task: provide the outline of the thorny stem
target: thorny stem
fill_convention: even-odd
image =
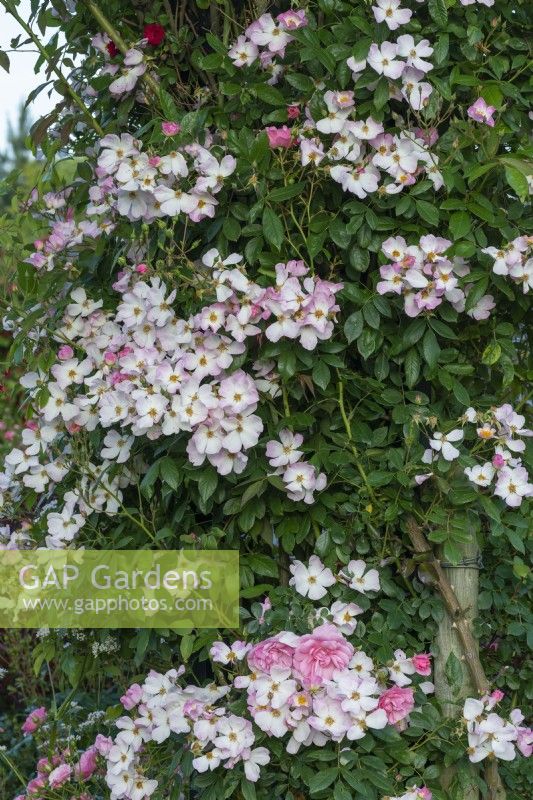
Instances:
[[[359,451],[353,443],[353,439],[350,422],[346,413],[344,402],[344,385],[341,379],[338,383],[338,399],[339,407],[352,452],[354,457],[355,463],[370,497],[375,502],[376,498],[373,490],[369,483],[367,475],[360,461]]]
[[[10,13],[36,45],[40,53],[49,65],[51,70],[57,77],[61,81],[72,100],[82,112],[91,126],[100,137],[104,136],[105,132],[85,104],[79,95],[68,82],[44,46],[28,24],[19,14],[15,7],[7,0],[1,0],[8,13]]]

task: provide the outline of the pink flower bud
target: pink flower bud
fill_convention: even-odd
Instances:
[[[181,131],[181,126],[179,123],[168,121],[162,122],[161,127],[162,131],[165,136],[173,136],[177,134]]]
[[[106,351],[104,355],[104,361],[106,364],[110,366],[116,363],[117,359],[117,355],[111,351]]]
[[[28,734],[33,733],[43,724],[47,717],[47,711],[43,706],[32,711],[28,716],[23,724],[21,729],[24,734]]]
[[[146,264],[142,263],[136,266],[136,272],[140,274],[146,274],[147,271],[148,273],[148,267]]]
[[[492,458],[492,465],[497,469],[499,469],[505,466],[505,461],[504,457],[500,454],[495,454]]]
[[[300,111],[298,105],[289,105],[287,108],[287,114],[289,119],[297,119],[300,115]]]
[[[81,430],[81,425],[77,424],[73,422],[69,422],[66,426],[68,431],[71,435],[75,435],[77,433]]]
[[[279,128],[272,126],[266,128],[270,148],[288,148],[292,146],[294,142],[290,129],[284,125],[283,127]]]
[[[72,358],[74,354],[73,348],[68,345],[62,345],[58,351],[58,358],[61,360],[68,360]]]
[[[157,167],[162,159],[158,156],[151,156],[149,159],[149,165],[153,167]]]

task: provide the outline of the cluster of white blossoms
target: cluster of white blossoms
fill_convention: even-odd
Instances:
[[[236,67],[250,66],[258,60],[262,69],[268,70],[272,75],[270,83],[275,82],[282,71],[282,67],[275,59],[284,57],[286,48],[294,39],[290,32],[307,26],[308,22],[303,10],[281,12],[275,19],[267,13],[251,23],[243,34],[239,36],[229,49],[228,54]]]
[[[193,144],[182,146],[162,155],[142,153],[142,143],[129,134],[110,134],[100,139],[96,173],[99,182],[89,190],[90,202],[86,214],[102,216],[111,215],[115,212],[133,222],[140,220],[147,222],[163,217],[176,217],[181,214],[194,222],[213,217],[218,201],[215,196],[222,189],[224,182],[236,169],[236,161],[232,156],[224,155],[220,147],[220,158],[216,153],[211,137],[207,136],[205,145]]]
[[[503,499],[507,506],[517,509],[525,498],[533,496],[533,485],[529,480],[529,475],[518,454],[523,453],[526,447],[523,437],[533,437],[533,431],[524,427],[526,417],[515,412],[510,404],[505,404],[500,407],[492,408],[486,412],[478,412],[472,407],[468,408],[460,421],[462,425],[475,424],[478,442],[489,443],[494,447],[491,459],[465,468],[464,472],[469,481],[482,488],[492,486],[494,495]],[[447,433],[435,431],[429,442],[430,447],[425,451],[421,461],[426,464],[432,464],[440,457],[449,462],[456,460],[462,454],[456,445],[463,440],[465,431],[461,428],[456,428]],[[415,476],[416,483],[420,484],[432,477],[433,473]]]
[[[436,130],[427,134],[420,130],[404,130],[399,135],[386,133],[382,124],[369,117],[365,120],[354,120],[355,104],[354,93],[350,91],[327,91],[324,95],[325,115],[315,122],[307,108],[299,143],[302,166],[317,165],[326,160],[330,177],[341,185],[344,191],[354,194],[361,199],[372,193],[397,194],[423,176],[429,177],[437,190],[444,184],[438,166],[438,158],[430,152],[429,146],[436,140]],[[327,141],[324,136],[333,137]]]
[[[303,436],[299,434],[294,434],[287,429],[282,429],[279,434],[279,441],[274,440],[268,441],[266,452],[270,465],[276,468],[275,474],[281,475],[289,498],[294,501],[302,501],[311,505],[314,501],[313,491],[322,491],[326,485],[326,476],[322,473],[318,473],[315,467],[309,463],[301,460],[303,452],[297,449],[303,444]]]
[[[423,39],[417,43],[411,34],[405,34],[398,37],[396,43],[385,41],[380,44],[371,43],[366,59],[358,60],[351,56],[347,61],[356,82],[367,65],[380,76],[383,76],[391,81],[401,79],[401,87],[389,82],[391,98],[400,102],[405,101],[416,111],[423,109],[427,104],[434,87],[424,79],[426,73],[433,69],[433,65],[427,60],[433,53],[433,49],[427,39]]]
[[[433,235],[421,236],[417,245],[408,245],[403,237],[390,237],[382,243],[381,251],[392,262],[380,267],[380,275],[382,280],[377,283],[376,290],[380,295],[394,293],[403,297],[405,313],[410,317],[415,317],[426,311],[432,311],[445,301],[449,302],[457,312],[465,311],[466,301],[473,284],[467,284],[464,289],[459,287],[459,279],[470,274],[470,267],[462,258],[456,257],[451,259],[446,256],[446,251],[452,246],[452,241]],[[487,319],[495,305],[493,295],[484,295],[466,313],[477,321]]]
[[[247,339],[256,345],[263,336],[272,342],[287,339],[297,340],[309,351],[332,335],[337,306],[334,297],[342,286],[310,276],[302,261],[276,265],[276,283],[263,288],[249,279],[237,253],[223,259],[215,249],[203,256],[204,284],[216,299],[185,320],[178,317],[173,307],[177,290],[170,291],[160,278],[142,279],[148,269],[143,263],[120,274],[113,287],[122,295],[115,312],[102,310],[103,300],[92,300],[82,287],[72,290],[63,320],[55,332],[55,340],[62,343],[48,374],[29,373],[20,380],[33,399],[37,419],[22,432],[22,445],[7,455],[1,484],[5,490],[18,482],[40,494],[61,482],[75,463],[74,442],[79,431],[105,430],[100,453],[101,463],[85,463],[77,489],[66,493],[63,511],[48,513],[49,547],[71,541],[91,511],[116,513],[122,501],[122,492],[145,467],[130,455],[136,437],[158,438],[186,432],[188,459],[197,467],[208,461],[222,475],[243,472],[248,460],[247,451],[258,443],[264,424],[256,413],[261,390],[275,397],[277,390],[274,362],[256,361],[253,366],[255,377],[240,369],[231,371],[234,360],[245,353]],[[313,502],[312,492],[324,487],[326,478],[307,463],[300,463],[293,477],[285,469],[285,481],[290,499]],[[36,400],[45,394],[46,401],[41,406]],[[59,456],[54,451],[62,443]]]
[[[215,641],[208,652],[217,674],[222,664],[228,685],[203,687],[178,684],[184,668],[161,674],[152,670],[143,684],[130,685],[120,702],[132,714],[117,719],[118,734],[106,743],[107,781],[113,800],[149,797],[157,788],[157,780],[145,776],[159,763],[156,749],[146,747],[151,742],[162,745],[173,736],[180,737],[169,744],[173,751],[186,747],[192,754],[192,767],[197,772],[241,768],[249,781],[256,782],[260,776],[260,768],[271,761],[271,740],[283,739],[287,753],[295,754],[303,747],[322,747],[332,742],[345,742],[346,747],[365,737],[370,730],[393,726],[400,731],[407,727],[409,715],[415,707],[414,688],[408,685],[416,680],[423,693],[432,692],[432,684],[418,681],[418,677],[431,674],[430,655],[418,654],[409,658],[399,649],[394,654],[394,659],[381,669],[364,651],[355,648],[346,637],[355,631],[355,624],[346,629],[352,607],[363,613],[354,603],[337,601],[333,606],[343,606],[307,633],[299,635],[285,629],[253,644],[245,641]],[[364,562],[352,561],[337,576],[348,590],[363,592],[379,589],[377,570],[367,570]],[[295,588],[331,585],[332,572],[313,555],[308,568],[300,562],[294,562]],[[243,689],[246,695],[247,708],[240,716],[232,711]],[[258,735],[266,747],[255,747]],[[265,609],[272,608],[269,602],[263,604]],[[430,796],[414,795],[415,800]]]
[[[182,667],[162,674],[151,670],[142,686],[135,684],[131,686],[121,700],[126,709],[134,712],[133,716],[120,717],[115,723],[120,732],[107,743],[105,755],[107,762],[106,782],[111,792],[111,800],[127,799],[142,800],[152,795],[158,785],[158,780],[146,778],[143,762],[143,752],[150,741],[161,745],[173,734],[190,734],[193,756],[193,767],[201,773],[222,764],[229,769],[242,762],[247,780],[257,781],[261,766],[269,763],[270,757],[266,748],[253,748],[255,738],[251,722],[214,705],[231,690],[230,686],[208,686],[204,688],[191,685],[181,687],[177,681],[186,669]],[[201,755],[203,747],[209,742],[214,745],[209,755]]]
[[[514,760],[517,748],[524,757],[530,757],[533,751],[533,729],[521,725],[525,717],[519,709],[513,709],[507,721],[492,710],[504,695],[500,690],[495,691],[479,700],[470,697],[465,700],[463,711],[463,719],[466,725],[468,736],[468,747],[467,751],[470,761],[475,763],[488,758],[497,758],[508,761]]]
[[[488,254],[494,260],[493,269],[494,274],[510,277],[518,286],[521,286],[524,294],[528,293],[529,289],[533,289],[533,236],[520,236],[500,248],[492,247],[483,248],[482,252]]]

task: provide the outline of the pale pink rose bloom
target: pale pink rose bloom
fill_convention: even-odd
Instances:
[[[62,764],[52,771],[49,776],[49,784],[51,788],[57,788],[61,786],[68,781],[72,773],[72,769],[70,765],[66,764]]]
[[[248,654],[247,659],[250,668],[255,671],[269,673],[274,668],[291,668],[293,663],[294,651],[294,647],[282,641],[283,634],[278,634],[277,636],[269,638],[259,643],[252,648]]]
[[[431,674],[431,655],[423,653],[413,656],[411,660],[416,672],[420,675],[427,676]]]
[[[103,756],[106,757],[113,746],[114,742],[110,737],[106,737],[101,734],[97,734],[95,741],[94,746],[98,753]]]
[[[129,687],[125,693],[120,699],[121,703],[125,709],[130,710],[134,708],[140,702],[142,695],[142,687],[138,684],[134,683]]]
[[[395,724],[407,717],[414,707],[414,698],[412,688],[403,688],[394,686],[384,692],[380,697],[378,703],[378,707],[385,710],[389,724]]]
[[[294,661],[293,672],[306,687],[321,685],[332,678],[334,672],[343,670],[347,667],[354,653],[354,648],[344,637],[333,624],[326,623],[316,628],[312,633],[301,637],[294,653]]]

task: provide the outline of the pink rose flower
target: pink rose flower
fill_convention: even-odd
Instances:
[[[294,142],[291,131],[285,124],[283,127],[279,128],[272,126],[266,128],[266,131],[268,138],[270,148],[275,148],[279,147],[284,148],[290,148]]]
[[[70,765],[66,764],[62,764],[52,771],[49,776],[49,784],[51,788],[57,788],[61,786],[68,781],[72,773],[72,769]]]
[[[431,674],[431,655],[423,653],[413,656],[411,660],[416,672],[420,675],[427,676]]]
[[[140,274],[144,274],[148,271],[148,267],[146,264],[142,263],[136,266],[136,272]]]
[[[316,628],[312,633],[301,637],[294,653],[294,662],[293,671],[305,687],[320,685],[332,678],[334,672],[342,670],[347,667],[354,652],[354,648],[344,637],[333,624],[326,623]]]
[[[81,754],[76,770],[76,775],[83,780],[87,780],[97,769],[97,760],[96,762],[97,752],[96,748],[93,746]]]
[[[102,756],[106,757],[113,746],[114,742],[112,738],[103,736],[102,734],[98,734],[95,740],[94,747],[98,753]]]
[[[384,692],[380,697],[378,703],[378,707],[385,710],[389,724],[395,724],[409,715],[414,707],[414,698],[412,688],[403,688],[394,686]]]
[[[62,345],[58,351],[58,358],[61,360],[68,360],[72,358],[74,354],[73,348],[68,345]]]
[[[129,687],[125,693],[120,699],[121,704],[123,705],[125,709],[130,710],[134,708],[140,702],[142,695],[142,687],[138,684],[134,683]]]
[[[480,96],[467,110],[468,116],[474,120],[492,127],[495,125],[495,120],[493,119],[493,115],[496,110],[496,108],[487,104]]]
[[[162,122],[161,127],[162,131],[165,136],[173,136],[177,134],[181,131],[181,125],[178,123],[170,121]]]
[[[280,13],[277,17],[277,20],[285,30],[295,30],[307,26],[308,22],[304,10],[295,10],[293,11],[288,11]]]
[[[287,108],[287,114],[289,119],[297,119],[300,115],[300,110],[298,106],[299,105],[289,105]]]
[[[505,461],[504,457],[500,454],[495,454],[492,458],[492,465],[497,469],[499,469],[505,466]]]
[[[284,634],[278,634],[277,636],[269,638],[252,647],[247,656],[248,666],[254,671],[268,673],[274,668],[292,668],[294,653],[294,647],[280,640]]]
[[[28,795],[37,794],[40,790],[44,788],[46,784],[45,777],[39,776],[28,782],[26,790]]]
[[[432,792],[426,787],[422,787],[418,789],[418,793],[419,797],[423,800],[432,800]]]
[[[28,716],[23,724],[21,729],[24,734],[29,734],[33,733],[43,724],[47,717],[47,711],[43,706],[32,711]]]

